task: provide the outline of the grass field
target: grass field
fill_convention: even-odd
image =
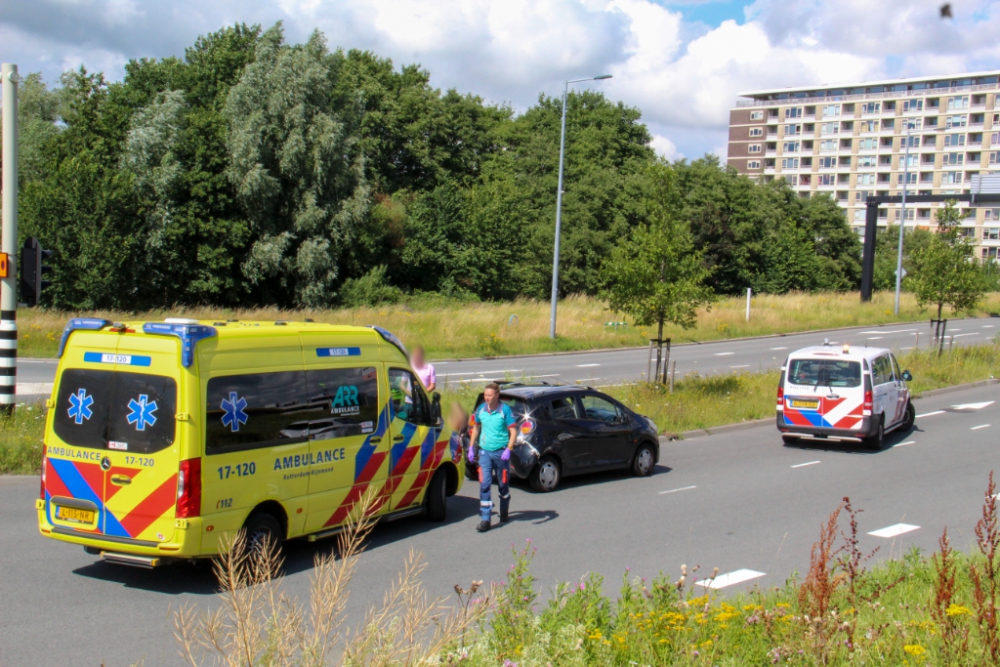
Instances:
[[[236,319],[275,320],[311,319],[338,324],[380,325],[397,334],[408,346],[423,344],[431,358],[465,358],[646,345],[656,330],[646,327],[612,327],[605,324],[625,319],[608,311],[603,302],[587,297],[572,297],[559,303],[557,340],[548,338],[550,306],[547,302],[522,300],[510,303],[472,303],[433,299],[380,308],[290,311],[273,308],[242,310],[180,307],[168,310],[132,313],[98,311],[82,313],[25,309],[19,312],[19,354],[30,358],[55,356],[63,327],[71,316],[95,316],[117,321],[155,320],[170,316],[214,320]],[[869,304],[860,303],[857,293],[819,293],[813,294],[765,295],[753,297],[751,321],[745,322],[745,298],[725,298],[699,315],[697,328],[685,331],[672,326],[664,332],[676,342],[702,341],[797,331],[926,319],[930,314],[919,310],[912,296],[904,293],[899,317],[892,315],[892,294],[878,293]],[[989,294],[979,309],[967,314],[982,315],[1000,312],[1000,293]]]

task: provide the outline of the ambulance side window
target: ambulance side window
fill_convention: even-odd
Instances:
[[[308,423],[308,438],[313,439],[328,439],[361,435],[374,432],[379,416],[378,376],[376,367],[357,367],[306,371],[307,392],[310,404],[321,402],[324,407],[324,415]]]
[[[303,371],[277,372],[213,377],[208,382],[206,396],[206,450],[209,454],[296,443],[308,440],[308,422],[329,415],[328,405],[320,401],[310,401]]]
[[[393,415],[404,421],[419,425],[423,425],[429,422],[429,410],[427,399],[418,380],[408,370],[389,368],[390,406]]]

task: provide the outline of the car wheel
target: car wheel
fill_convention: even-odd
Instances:
[[[655,464],[655,452],[652,446],[647,443],[643,443],[637,450],[633,458],[632,469],[633,474],[640,477],[649,476],[653,471]]]
[[[446,517],[447,496],[446,493],[446,475],[444,469],[439,469],[433,477],[428,487],[426,500],[427,512],[427,518],[429,521],[440,522],[444,521]]]
[[[558,461],[551,457],[547,457],[540,462],[533,470],[530,476],[530,484],[533,490],[540,492],[549,492],[555,489],[558,485],[561,478],[561,469]]]
[[[798,445],[801,441],[800,437],[791,435],[781,435],[784,444],[789,445]]]
[[[879,417],[879,423],[875,435],[864,439],[864,443],[870,450],[879,451],[882,449],[884,442],[884,415]]]
[[[252,558],[259,558],[265,549],[269,549],[271,558],[276,565],[282,556],[282,545],[284,541],[284,534],[280,522],[272,514],[265,512],[259,512],[250,516],[244,525],[244,538],[247,555]]]
[[[905,431],[912,429],[915,423],[916,413],[912,403],[908,401],[905,416],[900,428]]]

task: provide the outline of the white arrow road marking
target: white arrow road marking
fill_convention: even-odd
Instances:
[[[715,356],[729,356],[735,354],[734,352],[722,352],[718,353],[715,353]]]
[[[979,410],[993,404],[996,401],[985,401],[987,402],[972,403],[966,404],[952,405],[950,409],[957,410]]]
[[[908,532],[917,530],[921,527],[903,523],[899,523],[878,530],[869,532],[868,534],[877,537],[890,538],[898,536]]]
[[[690,490],[697,488],[695,485],[663,491],[659,492],[660,495],[669,494],[683,491]]]
[[[760,572],[748,569],[740,569],[735,571],[717,576],[713,579],[708,579],[697,581],[696,585],[711,589],[720,589],[729,586],[741,583],[757,578],[765,576],[765,573]]]
[[[943,410],[936,410],[938,411],[934,411],[926,413],[916,415],[916,418],[919,418],[941,414],[942,414],[946,411]]]
[[[813,461],[795,465],[792,465],[791,468],[799,468],[807,466],[809,466],[821,463],[821,461],[817,460]]]
[[[990,427],[990,424],[982,424],[984,425],[980,425],[973,427],[971,427],[970,430],[978,430]]]

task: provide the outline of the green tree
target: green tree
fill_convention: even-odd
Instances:
[[[672,323],[688,329],[695,325],[698,308],[712,303],[716,296],[704,283],[709,274],[702,262],[702,253],[697,250],[687,225],[675,215],[675,190],[674,175],[668,164],[658,163],[648,168],[641,207],[645,222],[637,226],[613,248],[602,268],[602,276],[605,287],[603,294],[613,312],[627,314],[640,326],[656,325],[659,339],[663,338],[664,323]]]
[[[936,306],[937,319],[941,319],[944,305],[950,306],[955,313],[973,308],[981,299],[985,289],[984,275],[974,256],[974,245],[971,240],[959,234],[958,224],[964,216],[953,200],[937,211],[938,231],[926,246],[915,252],[912,258],[912,273],[907,276],[907,281],[921,307]]]

